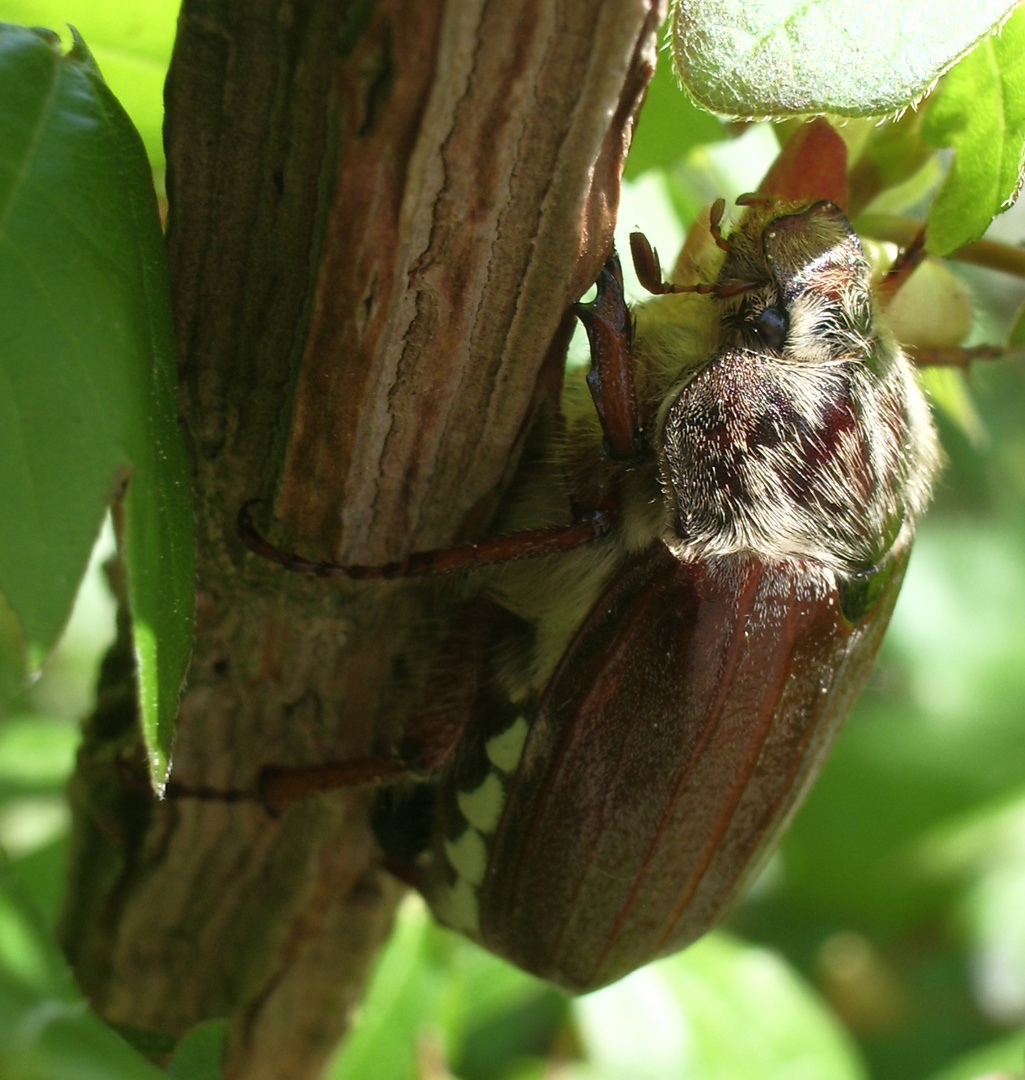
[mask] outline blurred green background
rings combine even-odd
[[[331,1068],[332,1080],[603,1078],[610,1080],[847,1080],[955,1080],[992,1074],[1025,1077],[1025,374],[1019,359],[974,365],[966,379],[970,399],[939,419],[949,461],[913,556],[902,596],[868,688],[779,852],[719,931],[687,951],[587,997],[572,1001],[433,925],[417,899],[407,901],[350,1040]],[[74,763],[78,719],[90,710],[96,665],[113,632],[113,612],[99,567],[111,541],[104,537],[59,652],[0,725],[0,1077],[152,1076],[158,1074],[81,1007],[48,935],[60,903],[68,821],[61,788]],[[749,127],[739,138],[685,102],[662,63],[641,122],[619,216],[622,233],[642,227],[670,263],[696,209],[713,198],[753,189],[777,150],[777,134],[768,124]],[[154,4],[124,20],[125,0],[0,3],[0,20],[50,25],[74,21],[145,135],[160,184],[160,87],[173,36],[176,4]],[[972,341],[1000,341],[1025,298],[1025,284],[978,269],[958,269],[979,306]],[[172,1075],[210,1078],[217,1032],[203,1031],[179,1052]],[[1017,244],[1025,238],[1025,214],[1012,210],[990,233]],[[947,376],[947,397],[958,400],[960,375]],[[909,211],[928,192],[926,182],[907,196]]]

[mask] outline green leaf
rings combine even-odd
[[[87,1008],[83,1001],[70,1002],[41,995],[0,971],[0,1075],[6,1080],[166,1080],[166,1075],[146,1061]]]
[[[963,880],[964,887],[957,922],[969,942],[976,996],[989,1016],[1011,1021],[1019,1019],[1025,1006],[1025,926],[1020,915],[1025,909],[1025,789],[1011,799],[994,800],[944,824],[920,846],[919,859],[923,866],[937,876]]]
[[[78,996],[63,958],[59,952],[42,915],[27,895],[12,871],[6,857],[0,852],[0,975],[16,980],[46,996],[72,1001]],[[0,1067],[0,1076],[5,1075]]]
[[[505,1076],[510,1067],[519,1067],[530,1047],[546,1049],[551,1035],[565,1017],[564,998],[558,992],[433,922],[421,899],[412,896],[400,908],[394,932],[380,959],[352,1031],[326,1074],[329,1080],[405,1080],[418,1075],[418,1062],[426,1049],[451,1063],[457,1076]]]
[[[648,1080],[734,1080],[739,1077],[779,1080],[799,1076],[804,1080],[860,1080],[866,1075],[853,1044],[818,998],[776,954],[744,944],[721,933],[713,933],[678,955],[636,972],[616,984],[581,998],[574,1004],[590,1065],[574,1075],[595,1080]]]
[[[943,256],[982,236],[992,219],[1014,201],[1020,186],[1025,132],[1025,10],[1018,8],[997,35],[987,37],[948,74],[930,101],[922,127],[922,140],[934,147],[954,147],[955,155],[951,168],[933,203],[926,232],[927,249]]]
[[[46,27],[63,32],[70,23],[90,45],[91,50],[111,90],[124,107],[141,135],[154,172],[163,173],[164,153],[162,135],[163,113],[163,88],[173,44],[180,0],[148,0],[141,4],[131,0],[0,0],[0,21]]]
[[[859,214],[879,196],[907,183],[917,176],[934,157],[921,138],[922,112],[908,109],[901,118],[873,123],[864,144],[856,156],[849,175],[849,190],[848,213],[852,218]],[[869,121],[852,121],[847,130],[859,123],[865,124]]]
[[[965,375],[962,371],[949,367],[932,367],[918,370],[919,380],[927,392],[934,409],[946,415],[975,446],[982,447],[987,443],[987,432],[973,400]]]
[[[0,791],[10,786],[31,789],[39,788],[59,790],[73,771],[75,755],[80,739],[78,727],[65,721],[36,715],[20,715],[0,724]]]
[[[777,117],[827,112],[848,116],[882,115],[899,111],[920,98],[934,81],[1015,6],[1010,0],[977,0],[969,5],[960,0],[828,0],[674,0],[671,29],[674,58],[681,78],[696,101],[715,113],[743,117]]]
[[[376,969],[353,1029],[326,1073],[328,1080],[362,1080],[367,1076],[381,1080],[404,1080],[415,1075],[417,1046],[425,1026],[433,1023],[436,1011],[437,994],[441,987],[438,973],[428,964],[430,920],[423,904],[406,902],[400,910],[393,935],[378,960]]]
[[[227,1026],[225,1021],[209,1021],[198,1025],[181,1040],[168,1067],[168,1075],[176,1080],[222,1080],[220,1065],[222,1059]]]
[[[452,1072],[467,1079],[505,1076],[509,1070],[517,1071],[527,1059],[548,1053],[567,1020],[567,1001],[562,993],[504,961],[440,928],[433,928],[433,935],[445,948],[447,978],[445,987],[439,998],[438,1022]]]
[[[674,164],[686,155],[693,147],[726,138],[727,134],[722,123],[706,111],[697,107],[679,86],[667,56],[660,53],[654,77],[650,82],[626,163],[624,174],[627,179],[634,180],[648,170],[665,168]]]
[[[963,1056],[928,1079],[930,1080],[1021,1080],[1025,1075],[1025,1028],[1014,1034]]]
[[[163,783],[178,699],[191,642],[194,552],[187,464],[177,417],[173,342],[165,257],[149,169],[137,132],[105,85],[83,43],[64,56],[49,33],[2,25],[0,29],[0,506],[0,587],[22,628],[29,662],[36,664],[53,646],[65,622],[107,506],[124,489],[120,545],[126,565],[140,688],[141,715],[154,782]]]
[[[90,1011],[77,990],[39,912],[29,902],[5,865],[0,861],[0,1076],[5,1080],[157,1080],[165,1075],[150,1065]]]
[[[788,894],[806,911],[816,910],[849,925],[870,922],[893,933],[935,915],[948,890],[926,876],[916,848],[939,826],[983,798],[994,798],[1019,789],[1025,780],[1025,759],[1022,754],[1021,703],[1025,698],[1025,622],[1025,549],[1018,524],[999,530],[976,513],[945,522],[935,517],[924,521],[871,685],[842,731],[822,774],[781,845]]]

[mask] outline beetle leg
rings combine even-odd
[[[355,787],[379,787],[407,779],[425,778],[420,771],[398,756],[369,756],[345,761],[303,766],[267,766],[261,770],[255,789],[219,789],[206,786],[193,786],[173,779],[168,782],[164,794],[167,799],[187,799],[221,803],[260,802],[271,817],[278,817],[294,803],[321,792]],[[152,790],[149,784],[139,780],[139,789]]]
[[[382,787],[399,781],[424,776],[398,756],[370,756],[339,762],[331,762],[305,766],[267,766],[261,770],[255,790],[219,789],[203,786],[191,786],[171,779],[165,788],[165,797],[169,799],[188,799],[224,803],[251,802],[261,803],[270,816],[278,817],[294,803],[321,792],[360,787]]]
[[[665,290],[659,258],[657,252],[652,246],[645,235],[640,232],[632,232],[630,238],[631,256],[637,276],[642,286],[649,292],[655,295],[662,295]]]
[[[166,788],[167,797],[199,799],[222,802],[259,801],[274,819],[294,804],[310,796],[347,787],[381,787],[404,780],[426,780],[446,766],[467,729],[477,691],[477,672],[491,622],[483,623],[468,604],[460,613],[465,618],[455,620],[456,629],[447,635],[435,657],[423,700],[431,703],[411,718],[400,753],[361,756],[339,761],[323,761],[313,765],[270,765],[261,770],[255,791],[236,791],[194,786],[172,780]]]
[[[606,535],[611,527],[611,514],[602,508],[593,510],[580,520],[568,524],[485,538],[481,541],[416,552],[399,561],[377,565],[342,564],[314,561],[277,547],[265,539],[252,522],[250,511],[256,500],[250,500],[240,508],[237,518],[237,530],[245,546],[256,554],[293,572],[328,578],[346,578],[354,580],[391,580],[410,577],[435,576],[503,563],[524,558],[531,558],[568,551]]]
[[[359,758],[344,762],[333,762],[307,766],[288,767],[268,766],[261,771],[259,782],[259,794],[264,805],[272,816],[278,816],[293,803],[320,792],[342,788],[380,786],[408,778],[411,773],[410,766],[399,758],[382,756]]]
[[[643,432],[639,416],[634,382],[632,346],[633,328],[630,314],[625,301],[621,265],[614,252],[603,268],[597,282],[597,295],[591,303],[577,303],[573,309],[586,330],[591,348],[592,365],[587,381],[605,437],[609,455],[617,459],[626,459],[641,456],[644,448]],[[657,256],[649,247],[655,276],[660,279]]]
[[[277,817],[293,803],[318,792],[350,787],[380,786],[418,775],[408,763],[397,757],[380,756],[359,758],[344,762],[334,762],[311,766],[284,767],[268,766],[261,770],[255,789],[217,788],[204,785],[193,785],[171,778],[164,789],[163,797],[170,800],[195,800],[221,803],[260,802],[271,816]],[[129,784],[135,790],[153,792],[147,777],[133,776]]]
[[[260,802],[271,816],[278,817],[294,803],[324,791],[361,787],[382,787],[404,780],[426,780],[449,764],[465,733],[479,692],[479,671],[483,654],[488,650],[496,624],[493,606],[476,600],[463,606],[454,622],[455,628],[444,638],[432,662],[422,700],[429,704],[415,712],[409,721],[402,747],[398,753],[364,756],[305,765],[272,765],[262,768],[255,789],[220,789],[191,785],[172,778],[165,789],[168,798],[226,802]],[[137,783],[149,790],[149,783],[142,777]]]
[[[395,859],[385,858],[382,863],[383,868],[402,883],[422,894],[426,891],[425,875],[423,870],[418,866]]]
[[[453,618],[452,629],[445,635],[431,660],[426,684],[417,698],[426,703],[409,717],[399,752],[388,755],[372,755],[346,760],[294,766],[267,766],[261,771],[258,794],[269,813],[277,817],[293,803],[320,792],[353,787],[384,787],[403,780],[426,781],[450,765],[479,706],[482,670],[497,637],[508,630],[508,620],[515,618],[489,601],[477,599],[463,605]]]

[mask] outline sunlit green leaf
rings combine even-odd
[[[921,383],[926,390],[934,409],[940,410],[952,420],[975,446],[983,446],[987,440],[987,432],[973,400],[963,373],[952,367],[934,367],[922,369],[919,374]]]
[[[168,1067],[168,1075],[175,1080],[222,1080],[220,1065],[223,1055],[226,1026],[225,1021],[211,1021],[198,1025],[181,1040]]]
[[[852,166],[849,177],[849,212],[852,217],[858,214],[882,194],[906,183],[919,173],[931,158],[931,152],[922,140],[920,130],[922,114],[919,110],[907,110],[901,118],[874,123]],[[869,121],[851,121],[864,124]]]
[[[681,954],[634,973],[618,983],[580,999],[575,1003],[589,1064],[575,1075],[593,1080],[728,1080],[756,1076],[761,1080],[780,1080],[800,1075],[803,1080],[858,1080],[866,1076],[854,1045],[816,996],[778,955],[714,933]]]
[[[69,823],[69,814],[66,800],[59,794],[26,796],[5,800],[0,810],[0,845],[12,857],[25,855],[54,842],[66,834]]]
[[[963,1056],[956,1061],[929,1077],[928,1080],[1025,1080],[1025,1029]]]
[[[63,960],[41,915],[31,902],[12,872],[4,855],[0,852],[0,973],[48,996],[73,1001],[77,996]]]
[[[667,54],[660,53],[655,74],[648,87],[646,100],[634,136],[625,169],[626,178],[632,180],[649,170],[673,165],[695,146],[725,138],[726,132],[721,122],[706,111],[695,106],[685,91],[680,89]]]
[[[877,683],[863,697],[783,845],[785,877],[790,896],[842,920],[869,920],[893,930],[936,912],[946,893],[913,856],[918,844],[939,825],[981,800],[1017,790],[1025,780],[1025,758],[1022,754],[1021,702],[1025,699],[1025,619],[1025,547],[1017,530],[997,530],[976,520],[927,522],[920,533],[877,669]]]
[[[0,0],[0,21],[48,28],[67,35],[67,24],[73,25],[87,42],[111,90],[123,106],[139,131],[154,171],[160,173],[165,168],[162,133],[163,113],[163,86],[171,53],[180,4],[179,0],[148,0],[144,3],[134,3],[123,0]]]
[[[16,785],[28,787],[60,787],[71,773],[80,734],[75,726],[67,722],[31,715],[21,715],[9,719],[0,726],[0,785]]]
[[[843,4],[822,0],[674,0],[672,29],[673,51],[678,70],[695,100],[714,112],[739,117],[768,117],[828,112],[849,116],[882,115],[898,111],[921,97],[939,75],[1012,9],[1010,0],[977,0],[969,6],[958,0],[850,0]]]
[[[190,647],[193,580],[192,532],[187,468],[177,416],[173,346],[165,259],[149,170],[138,136],[100,77],[83,44],[64,56],[48,34],[3,26],[0,31],[0,400],[0,585],[22,626],[29,658],[37,660],[52,647],[66,619],[108,502],[124,488],[123,554],[127,565],[144,730],[156,783],[163,780],[179,691]]]
[[[435,1005],[440,986],[438,975],[429,964],[429,917],[421,904],[405,904],[400,912],[392,938],[381,955],[367,993],[355,1020],[353,1030],[327,1073],[328,1080],[360,1080],[372,1076],[381,1080],[406,1080],[414,1075],[418,1042],[423,1030],[434,1022]]]
[[[982,236],[992,219],[1012,202],[1020,186],[1022,161],[1025,148],[1025,10],[1019,8],[1004,25],[999,35],[988,36],[946,76],[929,103],[922,127],[923,140],[933,147],[953,147],[955,154],[951,168],[932,205],[926,235],[928,250],[943,256]]]
[[[44,923],[4,865],[0,861],[0,1076],[5,1080],[157,1080],[165,1074],[151,1066],[93,1014],[79,994]]]

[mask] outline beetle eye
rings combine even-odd
[[[780,308],[771,306],[765,308],[754,317],[751,323],[752,328],[757,337],[766,347],[775,351],[780,351],[784,343],[788,327],[788,320],[786,312]]]

